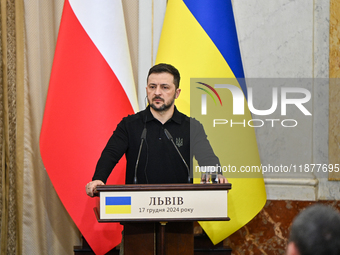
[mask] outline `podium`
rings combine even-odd
[[[95,212],[98,222],[121,222],[124,226],[124,238],[123,247],[125,255],[131,255],[142,254],[149,255],[153,254],[168,255],[172,254],[183,255],[194,255],[194,246],[193,221],[226,221],[230,220],[227,213],[228,209],[227,196],[232,184],[228,183],[226,184],[151,184],[129,185],[114,185],[98,186],[97,189],[99,196]]]

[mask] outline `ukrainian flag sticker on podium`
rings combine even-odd
[[[108,214],[131,214],[131,196],[111,196],[105,198],[105,213]]]

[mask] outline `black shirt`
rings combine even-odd
[[[124,118],[118,125],[103,151],[97,164],[95,173],[92,180],[100,180],[106,183],[108,177],[114,167],[125,153],[127,162],[126,169],[126,184],[132,184],[134,179],[135,167],[138,153],[141,142],[141,137],[144,127],[147,130],[146,139],[143,145],[139,161],[137,172],[137,176],[138,184],[188,183],[188,170],[173,144],[166,136],[164,129],[168,130],[188,166],[192,166],[192,157],[194,156],[200,166],[215,166],[220,164],[210,145],[202,125],[195,119],[187,116],[179,112],[175,106],[173,117],[163,124],[152,116],[149,106],[145,110]]]

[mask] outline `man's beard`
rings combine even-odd
[[[155,104],[149,102],[151,101],[148,98],[148,102],[150,106],[150,107],[156,111],[160,111],[159,112],[168,110],[174,103],[175,97],[175,95],[173,99],[169,104],[167,104],[165,103],[158,108],[157,107]],[[155,99],[163,99],[159,97],[154,97],[156,98],[152,98]]]

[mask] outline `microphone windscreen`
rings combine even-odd
[[[173,139],[170,133],[167,129],[164,129],[164,131],[166,135],[166,137],[170,140],[172,140]]]
[[[146,139],[146,136],[147,130],[148,129],[144,128],[141,136],[141,139]]]

